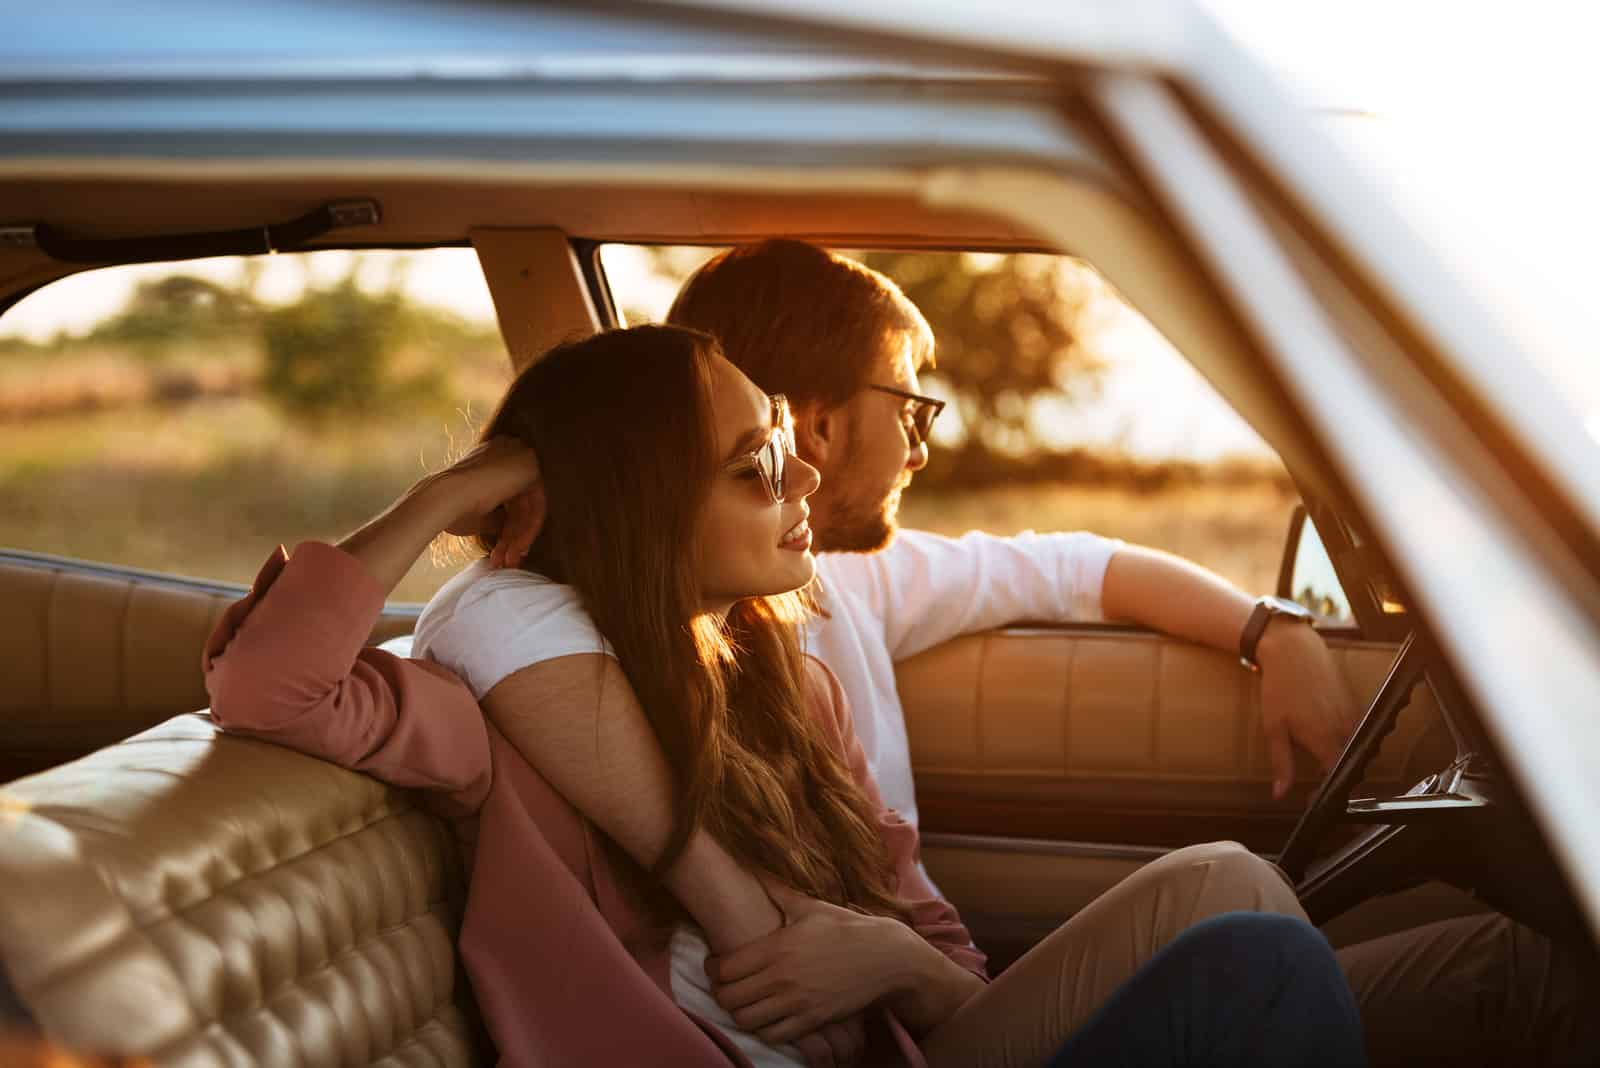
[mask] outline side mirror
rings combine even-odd
[[[1277,583],[1276,595],[1296,601],[1317,615],[1320,622],[1338,625],[1353,625],[1355,621],[1345,592],[1342,588],[1330,558],[1314,524],[1309,522],[1305,505],[1297,505],[1291,516]]]

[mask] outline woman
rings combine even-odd
[[[522,373],[469,460],[424,483],[339,548],[304,545],[225,620],[207,653],[215,715],[224,723],[406,784],[433,787],[453,814],[474,813],[471,898],[462,934],[463,955],[494,1037],[506,1059],[700,1064],[721,1050],[759,1064],[854,1063],[859,1059],[976,1063],[1032,1064],[1121,1045],[1129,1021],[1201,1006],[1194,997],[1173,1000],[1174,982],[1209,975],[1255,1023],[1271,1022],[1309,996],[1325,1004],[1290,1026],[1212,1029],[1208,1047],[1166,1048],[1170,1063],[1286,1053],[1249,1044],[1292,1040],[1301,1063],[1360,1063],[1359,1025],[1326,943],[1299,920],[1224,917],[1171,945],[1086,1020],[1061,1008],[1062,975],[1019,964],[1021,980],[985,986],[981,959],[951,906],[935,897],[915,866],[915,832],[880,806],[835,681],[796,647],[799,590],[812,579],[804,505],[817,474],[791,454],[781,404],[757,391],[703,335],[671,328],[635,328],[560,348]],[[514,646],[520,626],[568,633],[574,654],[548,662],[538,694],[524,692],[528,668],[505,676],[484,699],[492,723],[473,722],[441,667],[356,650],[378,602],[437,530],[469,530],[509,500],[490,562],[522,563],[552,579],[553,610],[518,621],[483,647]],[[552,885],[517,883],[531,863],[541,876],[571,872],[611,936],[597,930],[566,882],[561,911],[528,907]],[[1254,986],[1206,970],[1221,948],[1268,947]],[[532,463],[528,445],[542,458],[550,519],[523,560]],[[528,956],[575,942],[561,983],[529,975]],[[622,1005],[650,1039],[627,1053],[600,1020]],[[619,946],[637,967],[629,971],[611,954],[610,987],[575,969]],[[561,709],[564,694],[595,694],[599,700],[549,717],[527,709]],[[305,608],[319,587],[335,595],[316,619]],[[688,1012],[677,1024],[659,1007],[663,991]],[[1297,910],[1286,888],[1280,901],[1239,904]],[[359,594],[356,612],[338,596],[340,581]],[[370,573],[364,588],[345,560]],[[1212,1025],[1229,1014],[1207,1006]]]

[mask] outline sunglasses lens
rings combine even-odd
[[[786,472],[784,435],[781,431],[773,434],[762,448],[759,455],[760,468],[770,491],[775,501],[783,501],[785,497],[785,478]]]

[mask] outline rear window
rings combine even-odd
[[[248,582],[273,545],[309,538],[336,539],[353,530],[473,436],[509,380],[510,368],[477,259],[469,248],[421,251],[325,252],[107,268],[63,279],[25,298],[0,318],[0,546],[226,581]],[[397,600],[425,600],[459,565],[438,568],[425,555],[393,594]]]

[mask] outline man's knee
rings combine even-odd
[[[1175,879],[1191,888],[1192,904],[1197,911],[1189,915],[1190,922],[1209,914],[1238,910],[1249,910],[1282,913],[1305,918],[1288,878],[1278,867],[1236,842],[1219,841],[1200,844],[1173,851],[1149,866],[1147,877],[1153,879]]]
[[[1163,860],[1170,864],[1197,867],[1202,866],[1226,878],[1244,883],[1259,883],[1275,890],[1290,884],[1280,868],[1236,842],[1226,840],[1188,846],[1168,854]]]

